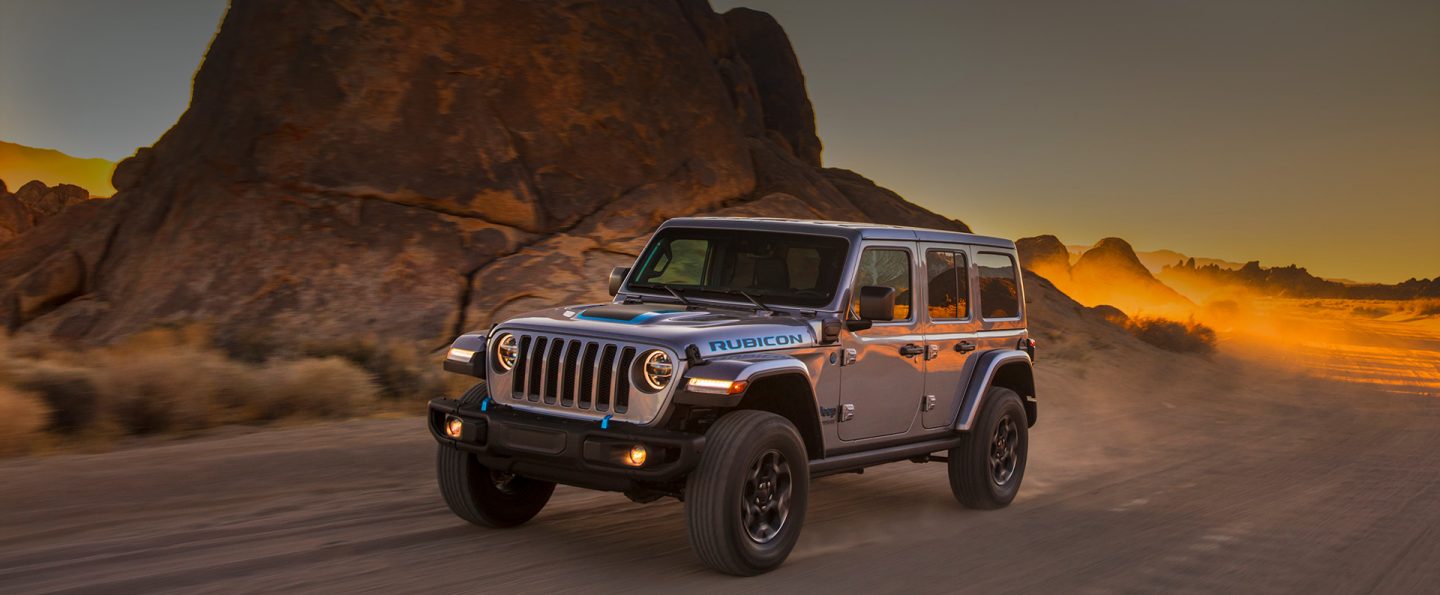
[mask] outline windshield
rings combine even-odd
[[[838,237],[747,230],[717,229],[668,228],[658,232],[630,279],[629,288],[657,290],[664,295],[666,286],[681,292],[685,298],[703,298],[747,301],[742,292],[767,305],[819,308],[831,303],[839,283],[847,254],[848,241]]]

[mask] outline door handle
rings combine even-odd
[[[924,353],[924,349],[922,346],[914,344],[907,344],[899,348],[900,355],[907,357],[911,357],[920,355]]]
[[[963,341],[963,340],[955,344],[954,349],[956,352],[963,353],[967,353],[977,349],[977,345],[968,341]]]

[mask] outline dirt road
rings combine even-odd
[[[356,421],[208,437],[95,455],[68,455],[0,462],[0,591],[382,591],[386,592],[723,591],[762,589],[813,592],[898,591],[997,591],[1414,592],[1440,586],[1440,399],[1373,394],[1364,386],[1309,381],[1267,369],[1157,355],[1143,373],[1101,358],[1041,363],[1042,411],[1021,496],[1009,509],[991,512],[965,511],[950,497],[942,465],[902,463],[815,482],[808,524],[789,563],[763,578],[734,579],[707,572],[691,557],[679,503],[632,504],[621,496],[563,488],[536,521],[517,530],[485,530],[466,525],[445,510],[432,480],[433,444],[417,420]]]

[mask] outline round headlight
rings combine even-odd
[[[644,354],[641,360],[641,375],[650,391],[658,391],[666,387],[671,380],[673,373],[673,364],[668,354],[659,350],[652,350]]]
[[[507,372],[513,368],[517,361],[520,349],[517,340],[515,336],[507,333],[501,336],[496,343],[496,364],[501,372]]]

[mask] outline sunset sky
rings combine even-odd
[[[1390,0],[1382,2],[1305,0],[1219,1],[876,2],[855,0],[721,0],[717,11],[743,4],[775,14],[797,49],[817,114],[827,165],[854,169],[930,209],[965,220],[979,232],[1013,238],[1050,232],[1068,243],[1090,243],[1108,235],[1126,238],[1140,250],[1168,248],[1194,255],[1278,265],[1297,263],[1322,276],[1389,282],[1440,273],[1440,2]],[[117,160],[156,140],[185,109],[190,81],[226,4],[220,0],[0,0],[0,140]]]

